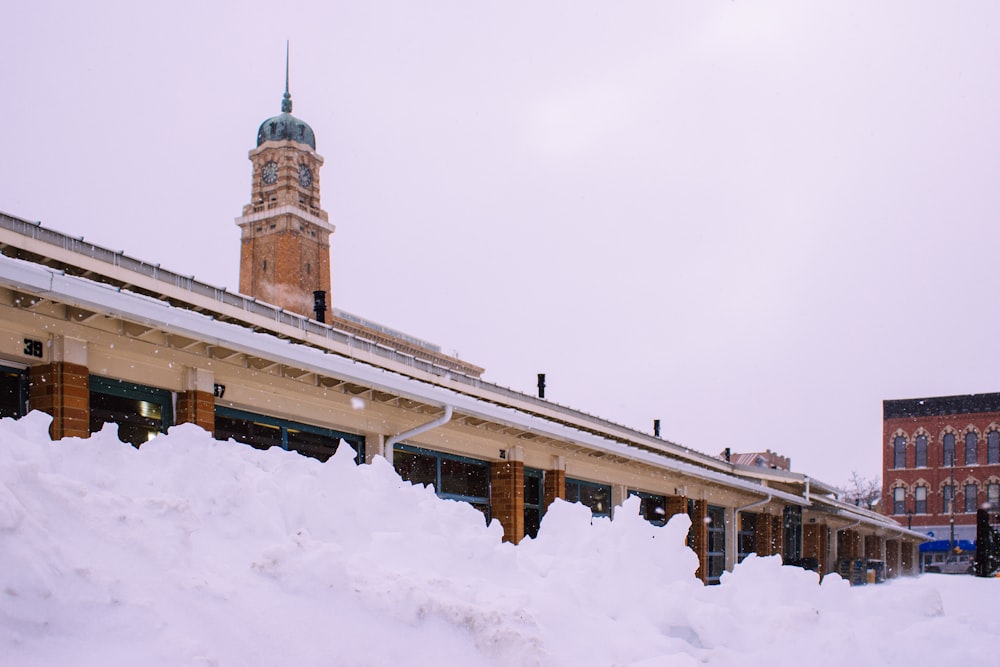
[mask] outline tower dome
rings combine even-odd
[[[313,130],[308,124],[292,115],[292,100],[289,92],[288,73],[288,60],[286,51],[286,85],[281,106],[281,114],[267,119],[260,125],[257,137],[257,147],[268,141],[280,141],[289,140],[308,145],[315,150],[315,136]]]

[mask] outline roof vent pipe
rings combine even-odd
[[[544,399],[545,397],[546,375],[543,373],[539,373],[537,376],[537,381],[538,397]]]
[[[653,427],[654,437],[660,438],[661,434],[660,427],[660,423],[661,425],[660,419],[654,419],[653,423]]]

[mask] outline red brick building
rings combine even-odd
[[[918,531],[932,534],[939,540],[976,540],[976,510],[981,507],[1000,508],[1000,393],[990,393],[917,399],[883,401],[883,512]]]

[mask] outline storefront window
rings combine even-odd
[[[121,441],[138,447],[164,431],[173,423],[172,399],[169,391],[137,384],[95,376],[90,376],[90,414],[89,429],[91,433],[101,430],[106,422],[118,424],[118,436]]]
[[[347,442],[356,452],[355,460],[358,464],[364,461],[365,440],[363,436],[229,408],[218,406],[215,411],[215,424],[214,437],[218,440],[231,440],[260,449],[278,447],[323,461],[328,460],[337,450],[342,440]]]
[[[575,479],[566,479],[566,501],[571,502],[579,502],[589,507],[594,517],[610,517],[611,509],[611,486]]]

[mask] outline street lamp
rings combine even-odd
[[[913,510],[907,510],[906,515],[907,513],[907,524],[908,530],[912,530],[912,526]]]

